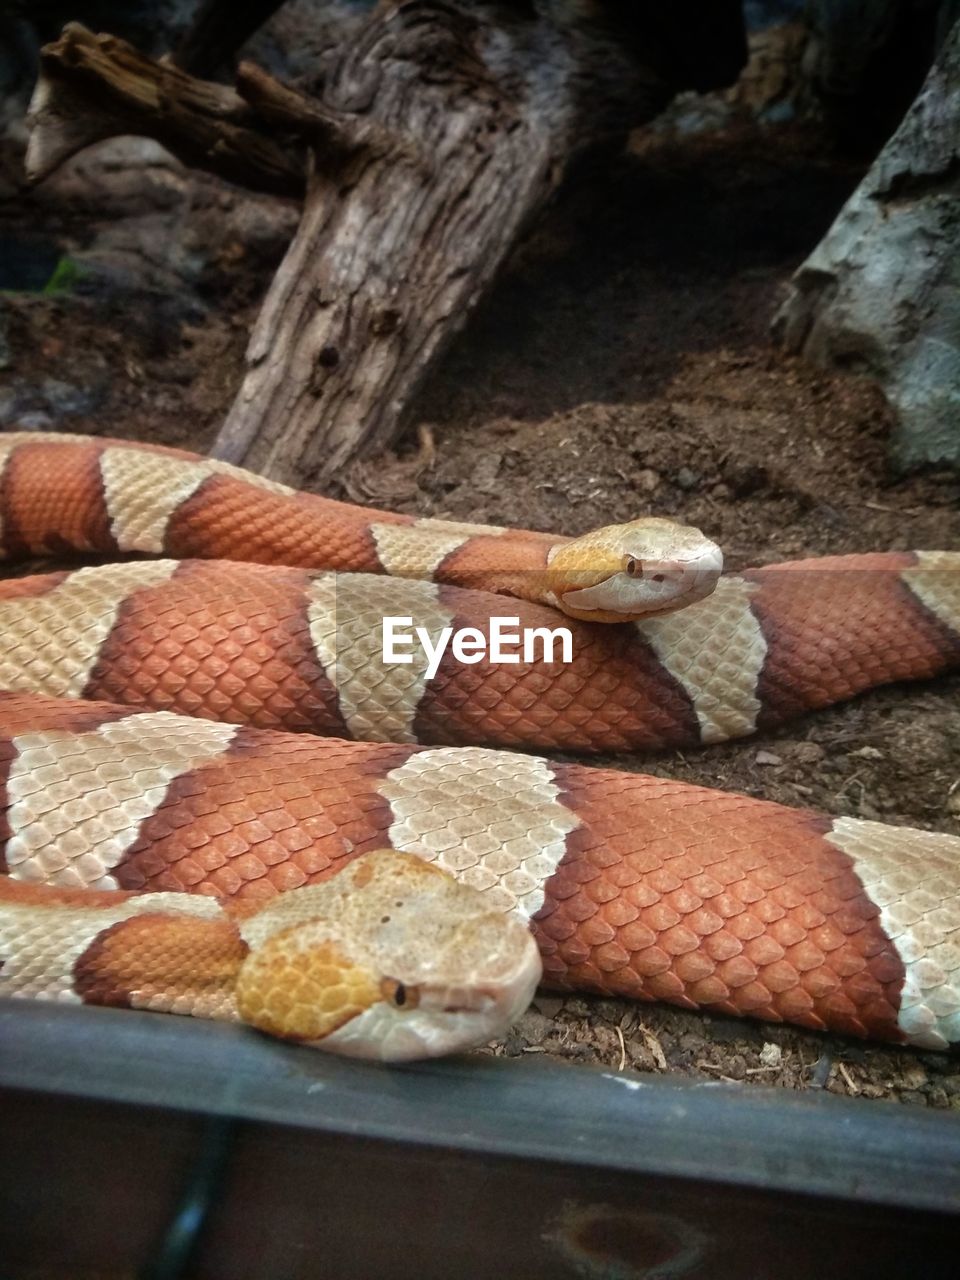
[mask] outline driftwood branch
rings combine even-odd
[[[26,159],[26,174],[33,183],[42,180],[84,147],[112,136],[134,133],[156,139],[186,164],[253,189],[286,196],[302,196],[305,185],[305,153],[300,145],[278,136],[232,88],[196,79],[167,63],[154,61],[116,37],[94,34],[79,24],[70,23],[57,41],[42,49],[40,73],[27,116],[30,135]]]
[[[345,158],[359,151],[380,155],[391,155],[396,161],[405,156],[425,162],[411,140],[370,120],[333,111],[316,98],[285,85],[255,64],[245,61],[239,64],[236,73],[237,91],[263,121],[277,129],[302,138],[310,147],[318,161],[327,158]]]
[[[187,163],[261,190],[305,195],[301,224],[268,292],[247,348],[245,377],[212,453],[291,483],[327,478],[356,457],[391,443],[428,372],[490,283],[522,231],[562,180],[571,160],[588,148],[621,140],[632,127],[653,117],[680,87],[716,88],[733,80],[746,55],[740,0],[682,0],[666,8],[613,0],[385,0],[350,21],[341,39],[327,40],[310,93],[291,88],[250,63],[240,63],[235,90],[194,78],[166,62],[155,63],[121,41],[72,26],[46,50],[30,117],[30,174],[36,181],[86,144],[114,134],[136,132],[157,139]],[[201,62],[215,56],[208,28],[222,30],[226,4],[211,0],[204,9]]]

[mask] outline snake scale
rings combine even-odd
[[[660,521],[640,521],[575,540],[373,512],[303,495],[195,455],[114,441],[28,434],[0,437],[0,548],[7,559],[67,550],[162,556],[8,580],[0,593],[0,993],[227,1017],[337,1051],[394,1059],[448,1051],[490,1038],[524,1006],[542,972],[546,985],[657,1000],[939,1049],[960,1039],[960,839],[822,814],[642,775],[552,762],[515,749],[599,751],[689,745],[740,736],[887,681],[928,676],[960,666],[960,553],[924,551],[815,559],[719,577],[720,553],[699,533]],[[379,623],[385,613],[408,616],[434,638],[447,626],[486,633],[504,613],[526,628],[570,628],[572,661],[458,662],[384,664]]]

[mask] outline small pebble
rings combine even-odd
[[[778,766],[783,764],[783,759],[777,754],[763,750],[756,752],[755,761],[756,764],[762,766]]]
[[[656,490],[659,486],[661,482],[661,478],[658,472],[649,468],[645,468],[635,473],[632,479],[633,486],[641,491],[650,493]]]
[[[802,764],[815,764],[820,762],[826,754],[824,748],[818,743],[808,741],[798,743],[794,748],[792,753],[795,760]]]
[[[54,421],[49,414],[39,410],[22,414],[17,418],[15,425],[18,430],[25,431],[48,431],[55,427]]]
[[[779,1068],[782,1063],[782,1049],[778,1044],[771,1042],[767,1042],[763,1046],[760,1052],[759,1057],[760,1065],[769,1068]]]
[[[700,476],[696,472],[689,468],[684,466],[679,469],[676,476],[676,483],[678,487],[686,491],[694,490],[700,482]]]

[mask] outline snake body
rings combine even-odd
[[[63,547],[189,555],[284,555],[303,564],[367,570],[348,574],[183,561],[133,562],[7,582],[0,593],[0,790],[0,992],[239,1017],[323,1047],[395,1057],[467,1044],[465,1028],[447,1029],[467,1009],[492,1015],[469,1030],[483,1039],[513,1013],[536,977],[515,932],[483,946],[493,967],[456,971],[453,998],[391,956],[350,955],[329,933],[337,913],[316,894],[371,863],[395,874],[386,846],[439,868],[418,901],[463,887],[466,914],[489,930],[492,916],[531,922],[549,986],[655,999],[935,1048],[960,1040],[960,839],[819,814],[660,779],[572,765],[460,743],[603,749],[723,740],[882,682],[943,672],[960,658],[960,555],[926,551],[803,562],[723,578],[712,595],[674,613],[616,626],[565,619],[574,636],[572,664],[441,665],[433,680],[414,664],[387,669],[377,661],[383,612],[407,612],[424,624],[489,626],[496,611],[554,628],[562,616],[514,590],[512,600],[461,587],[460,537],[473,581],[496,582],[491,540],[527,561],[520,578],[541,583],[559,540],[530,534],[444,532],[446,550],[385,578],[378,538],[351,507],[314,535],[311,502],[202,460],[111,443],[7,437],[0,441],[0,541],[9,557]],[[350,1018],[318,1032],[309,998],[285,1021],[247,992],[252,972],[271,972],[283,1006],[291,970],[329,973],[332,945],[339,961],[363,975],[340,987]],[[271,939],[272,902],[295,902],[307,894],[309,942],[294,967],[255,952]],[[419,1037],[395,1029],[422,1007],[444,1030]],[[704,590],[703,564],[673,579],[673,600]],[[360,513],[376,525],[436,537],[400,518]],[[349,554],[330,551],[343,521],[350,525]],[[337,735],[326,740],[276,729],[317,730]],[[44,944],[55,916],[63,945]],[[416,998],[391,1005],[398,985]],[[363,1037],[360,1017],[381,1030]],[[647,600],[659,612],[661,583]]]
[[[198,560],[116,564],[0,582],[0,687],[60,696],[85,697],[251,725],[369,740],[590,751],[683,747],[740,737],[891,681],[931,676],[960,666],[960,553],[914,552],[835,557],[777,565],[723,578],[712,595],[674,614],[619,626],[580,622],[541,605],[428,582]],[[527,660],[517,647],[504,650],[514,661],[495,662],[488,647],[470,664],[459,662],[449,646],[432,676],[421,645],[408,646],[409,663],[383,661],[382,616],[403,617],[437,641],[444,629],[471,628],[488,640],[499,616],[515,618],[509,634],[570,632],[570,661],[561,661],[561,643],[540,644]]]

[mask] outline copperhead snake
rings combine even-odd
[[[960,839],[821,814],[636,774],[557,763],[502,748],[604,750],[723,741],[882,683],[952,670],[960,659],[960,553],[920,552],[825,558],[722,577],[717,549],[697,532],[654,520],[567,541],[546,535],[414,520],[299,495],[221,464],[153,446],[33,434],[0,438],[0,546],[8,558],[68,549],[167,556],[0,583],[0,943],[0,993],[243,1018],[271,1032],[339,1051],[394,1059],[464,1048],[494,1036],[524,1004],[541,973],[547,985],[652,999],[938,1049],[960,1039]],[[483,630],[505,611],[529,627],[557,626],[555,602],[574,637],[572,663],[458,664],[383,666],[377,622],[387,610],[414,616],[431,635],[451,623]],[[196,555],[285,562],[287,567],[181,559]]]

